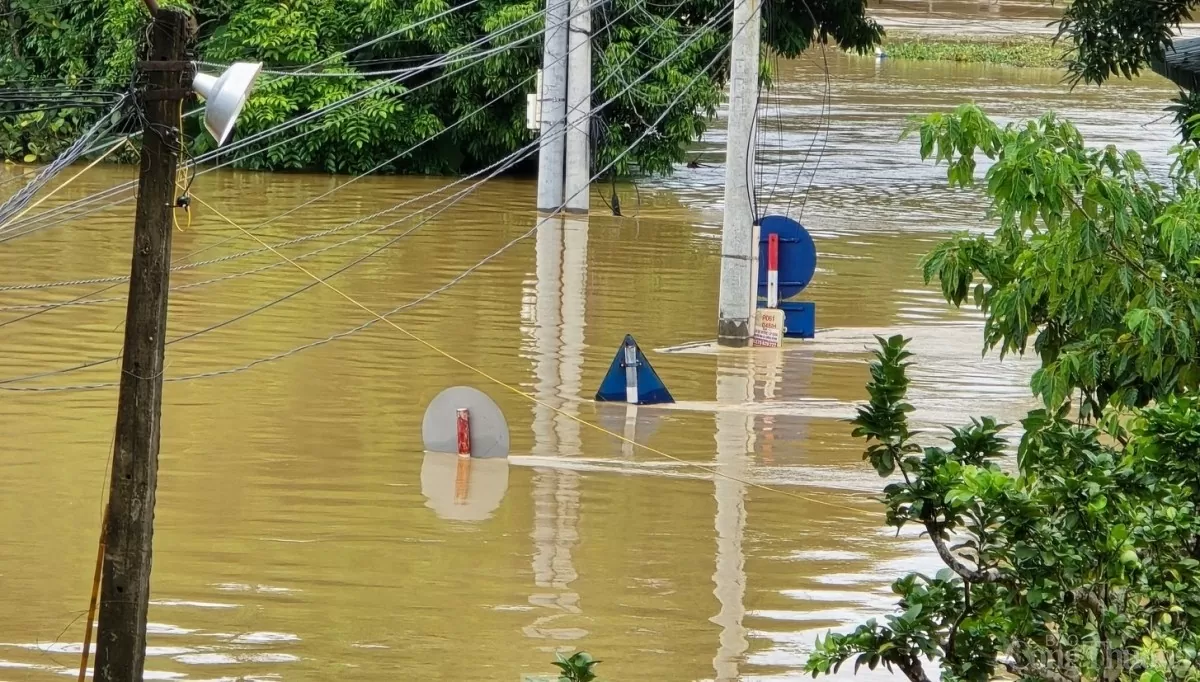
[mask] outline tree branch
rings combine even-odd
[[[1073,678],[1054,671],[1041,664],[1032,664],[1021,666],[1014,662],[1006,661],[1004,665],[1007,671],[1011,674],[1022,677],[1033,677],[1040,678],[1049,682],[1078,682],[1078,678]]]
[[[971,582],[964,582],[964,605],[962,611],[957,618],[952,624],[948,632],[947,639],[946,655],[945,657],[948,662],[953,662],[955,657],[956,643],[956,636],[961,625],[971,610]]]
[[[1081,588],[1076,588],[1070,592],[1073,599],[1085,608],[1097,619],[1098,625],[1101,621],[1104,609],[1104,605],[1091,589]]]
[[[930,682],[929,678],[927,677],[919,660],[914,656],[906,656],[901,659],[894,662],[911,682]],[[1071,682],[1065,680],[1062,682]]]
[[[998,582],[1001,577],[1000,571],[994,568],[985,570],[973,569],[965,564],[950,550],[941,534],[942,530],[941,525],[935,522],[927,521],[925,525],[931,540],[944,563],[966,581],[976,583],[987,583]]]

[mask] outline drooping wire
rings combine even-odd
[[[325,106],[200,156],[195,161],[199,163],[205,163],[219,157],[244,148],[268,137],[274,136],[318,118],[378,91],[396,84],[405,78],[401,75],[382,81]],[[453,65],[462,61],[480,61],[495,54],[499,54],[538,37],[541,31],[514,40],[503,45],[461,57],[473,48],[532,23],[544,14],[542,10],[486,35],[443,56],[443,60],[412,69],[411,76],[434,68]],[[134,182],[127,182],[45,212],[13,227],[15,229],[63,215],[78,206],[91,204],[132,189]],[[268,147],[258,150],[198,173],[202,174],[264,152],[279,144],[287,144],[323,128],[310,128]],[[4,241],[36,231],[41,227],[23,231],[0,239]],[[131,197],[101,205],[98,210],[125,203]],[[88,211],[66,218],[72,219],[90,215],[93,211]],[[64,222],[59,220],[42,227],[46,227]],[[402,92],[390,97],[404,96]],[[580,11],[590,11],[591,6]]]
[[[452,6],[446,10],[394,30],[384,35],[350,47],[311,63],[300,67],[293,71],[272,71],[272,73],[290,76],[300,75],[329,62],[403,33],[413,31],[429,23],[453,13],[469,7],[482,0],[466,0]],[[74,77],[72,81],[85,82],[99,82],[105,80],[97,77]],[[195,116],[203,111],[203,107],[199,107],[183,114],[188,118]],[[74,4],[77,0],[65,0],[61,6]],[[54,78],[40,77],[45,82],[57,82]],[[140,131],[131,135],[131,139],[135,139],[140,135]],[[98,151],[94,148],[87,153]],[[399,61],[405,58],[398,58],[394,61]],[[434,57],[443,55],[428,55]]]
[[[286,358],[298,353],[356,333],[377,324],[377,320],[370,320],[356,327],[266,358],[261,358],[240,367],[179,377],[166,377],[164,381],[183,381],[223,376],[248,370],[264,363]],[[384,314],[385,318],[416,306],[448,290],[520,242],[534,234],[544,222],[544,218],[537,222],[533,228],[511,240],[443,285]],[[602,169],[593,175],[589,184],[602,177],[613,168],[652,132],[702,76],[706,74],[724,53],[723,49],[680,91],[655,122],[647,127],[637,139]],[[7,384],[27,378],[0,381],[0,390],[22,392],[50,392],[101,389],[115,387],[117,382],[109,382],[70,386],[30,387],[14,387]],[[638,77],[635,85],[682,51],[690,41],[686,41],[678,49],[649,71]],[[390,246],[393,240],[325,278],[331,278]],[[527,156],[536,151],[538,144],[536,140],[515,153]],[[41,374],[38,378],[85,368],[77,367]],[[601,110],[622,96],[622,91],[594,110]],[[316,283],[286,295],[283,300],[314,287]],[[486,182],[486,178],[464,191],[468,192]],[[87,367],[95,366],[112,360],[90,362]],[[251,312],[257,312],[276,303],[272,302]],[[565,127],[553,134],[566,135]],[[226,321],[214,327],[224,326],[231,321]],[[719,14],[708,22],[715,22]],[[731,1],[725,8],[733,6]],[[574,194],[566,200],[574,199]],[[243,319],[244,315],[234,319]]]
[[[768,118],[773,102],[775,115],[774,127],[777,135],[776,156],[774,160],[775,174],[762,206],[762,213],[755,216],[759,221],[767,214],[778,193],[784,165],[782,155],[784,147],[784,125],[782,109],[782,97],[779,93],[779,84],[781,80],[781,62],[778,52],[771,50],[772,80],[770,89],[766,91]],[[773,8],[764,0],[763,15],[763,23],[767,32],[767,38],[764,44],[770,46],[775,44],[774,22],[771,15]],[[755,156],[760,168],[760,187],[765,189],[766,185],[765,178],[767,161],[765,156]],[[767,131],[763,127],[760,140],[767,140]],[[763,96],[765,83],[760,82],[759,97]],[[760,142],[759,153],[767,147],[765,143]]]
[[[390,160],[322,194],[307,200],[257,225],[255,229],[259,229],[324,198],[375,171],[391,161],[406,155],[443,135],[529,83],[535,76],[530,76],[505,91],[486,104],[399,153]],[[0,307],[0,311],[31,310],[39,311],[0,323],[0,328],[61,307],[98,304],[122,300],[124,298],[90,299],[127,281],[129,276],[117,276],[103,279],[111,285],[94,292],[90,292],[63,302]],[[280,248],[325,236],[358,225],[424,198],[418,197],[365,217],[316,233],[275,244],[273,248]],[[226,275],[199,282],[171,287],[172,291],[194,288],[268,270],[282,264],[278,262],[244,272]],[[244,256],[260,253],[265,249],[257,248],[213,260],[172,266],[171,271],[178,271],[218,262],[226,262]],[[324,247],[296,257],[300,260],[329,251],[391,227],[395,223],[355,236],[336,244]],[[35,287],[27,285],[0,285],[0,291],[29,290]],[[79,280],[68,282],[54,282],[36,286],[42,288],[79,285]],[[227,242],[228,238],[186,255],[186,259]],[[606,26],[621,20],[631,11],[632,7],[606,22]],[[437,79],[420,84],[415,90],[454,74],[446,73]],[[644,39],[646,43],[657,35],[657,31]],[[608,82],[607,77],[596,89],[603,87]],[[190,181],[184,195],[190,190]]]
[[[276,255],[283,261],[289,263],[319,284],[329,289],[344,299],[372,316],[372,322],[384,322],[411,340],[489,381],[516,394],[529,401],[585,426],[596,430],[657,455],[709,473],[715,478],[719,477],[737,481],[748,486],[858,514],[866,513],[859,509],[834,503],[731,476],[709,466],[688,461],[621,435],[548,404],[529,393],[492,375],[484,370],[457,357],[427,340],[411,332],[389,319],[388,315],[378,313],[321,277],[276,251]],[[639,142],[660,123],[699,78],[694,78],[651,127],[647,128]],[[547,216],[539,219],[525,236],[535,233],[550,220],[564,210],[567,202]],[[217,211],[218,215],[251,238],[258,239],[239,225]],[[632,151],[631,145],[622,154]],[[258,240],[264,247],[269,248],[266,243]],[[706,73],[711,64],[700,73]],[[588,191],[586,187],[575,192]]]
[[[418,142],[394,156],[390,159],[338,186],[316,197],[311,198],[294,207],[259,224],[258,227],[266,226],[340,190],[439,137],[507,96],[532,80],[534,76],[530,76],[476,110],[457,120],[454,124],[444,127],[433,135]],[[129,277],[117,276],[109,278],[93,278],[29,285],[0,285],[0,291],[5,291],[113,282],[125,282]],[[238,257],[262,252],[262,249],[255,249],[228,257],[199,263],[173,267],[172,270],[179,270],[197,266],[230,260]],[[446,72],[431,80],[423,82],[406,91],[407,94],[432,85],[456,73]],[[342,228],[335,228],[306,237],[300,238],[276,246],[285,246],[338,231]],[[225,243],[228,239],[186,255],[181,259],[186,259]],[[604,29],[628,15],[632,9],[628,9],[604,24]],[[662,28],[661,27],[643,41],[643,45],[653,39]],[[343,227],[359,225],[363,221],[353,221]],[[611,77],[611,72],[597,88],[606,84]],[[203,174],[224,167],[218,166],[201,172]],[[627,55],[626,62],[633,57]],[[407,204],[401,203],[395,209]]]
[[[399,75],[370,86],[320,108],[284,122],[276,126],[239,140],[234,143],[207,153],[198,158],[196,162],[208,162],[218,157],[246,147],[262,139],[283,133],[310,120],[323,116],[375,92],[399,83],[404,80],[404,75]],[[479,53],[471,53],[472,49],[536,21],[545,11],[539,11],[451,51],[435,62],[411,69],[408,75],[415,75],[434,68],[455,65],[461,61],[480,60],[515,47],[537,37],[537,33]],[[64,212],[75,205],[90,203],[132,188],[136,183],[131,181],[57,208],[58,213]],[[293,137],[289,142],[314,132],[318,129],[309,129]],[[264,152],[270,147],[242,156],[239,160]],[[29,219],[38,220],[42,215]]]
[[[818,154],[809,177],[808,183],[805,189],[797,220],[801,222],[824,155],[828,145],[832,127],[832,96],[831,92],[832,84],[826,49],[822,43],[822,54],[825,83],[822,114],[818,124],[818,133],[824,124],[824,133]],[[814,133],[814,142],[817,137]]]
[[[820,152],[811,173],[808,185],[805,190],[798,220],[802,220],[807,201],[828,141],[829,130],[831,126],[831,96],[832,80],[825,43],[821,41],[822,68],[824,79],[824,90],[822,96],[818,124],[804,157],[801,162],[799,171],[795,176],[785,212],[790,215],[791,209],[799,190],[799,184],[803,177],[806,165],[811,157],[823,128],[825,128],[825,134]],[[806,9],[812,20],[815,28],[820,26],[807,0],[802,0]]]
[[[22,188],[0,205],[0,234],[10,229],[8,223],[25,209],[40,190],[61,172],[81,157],[91,144],[119,122],[119,115],[124,106],[126,99],[123,95],[117,102],[110,107],[110,111],[102,116],[71,145],[52,162],[44,168]]]
[[[71,367],[8,379],[0,380],[0,390],[13,391],[42,391],[87,390],[115,386],[113,382],[73,386],[45,387],[15,387],[10,384],[50,377],[97,366],[115,361],[116,357],[85,362]],[[657,126],[695,84],[725,53],[722,49],[676,96],[653,124],[647,127],[638,138],[591,179],[593,181],[615,166],[649,135],[657,130]],[[235,317],[168,341],[168,345],[192,338],[228,325],[279,304],[314,287],[317,283],[312,283]],[[696,31],[653,67],[638,76],[634,82],[593,110],[601,111],[624,95],[627,90],[644,80],[675,58],[703,35],[703,31]],[[516,243],[536,231],[536,227],[467,270],[449,283],[415,300],[412,304],[416,305],[448,289]],[[404,235],[401,235],[344,266],[327,277],[333,277],[357,265],[385,249]],[[519,154],[531,155],[537,148],[539,141],[535,140],[509,157]],[[725,16],[721,11],[705,23],[714,25]],[[452,184],[457,184],[482,174],[481,171]],[[460,193],[464,196],[487,179]],[[563,128],[554,133],[565,135],[567,129]],[[724,7],[732,7],[732,1]]]

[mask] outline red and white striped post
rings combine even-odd
[[[465,504],[468,497],[471,460],[470,415],[468,408],[457,408],[456,413],[456,423],[458,460],[456,468],[455,493],[455,503],[460,504]]]
[[[779,277],[778,270],[779,248],[779,239],[778,234],[772,234],[768,235],[768,244],[767,255],[768,259],[767,268],[767,308],[777,308],[779,303]]]
[[[461,457],[471,457],[470,421],[469,409],[464,408],[459,408],[457,411],[457,443],[458,455]]]

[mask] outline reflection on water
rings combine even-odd
[[[873,495],[881,485],[843,421],[862,397],[867,351],[877,333],[913,337],[915,419],[930,429],[983,411],[1010,420],[1027,408],[1029,362],[981,358],[979,315],[947,309],[916,271],[920,256],[952,229],[981,229],[984,203],[971,193],[945,191],[943,170],[916,162],[915,141],[895,142],[906,116],[974,99],[1008,120],[1055,108],[1075,118],[1095,141],[1137,148],[1160,173],[1174,132],[1159,112],[1173,92],[1158,79],[1069,92],[1052,72],[852,59],[830,54],[832,119],[809,157],[825,83],[820,59],[789,64],[763,136],[766,159],[784,164],[766,176],[770,210],[800,212],[817,236],[821,267],[807,295],[818,304],[819,338],[772,352],[713,350],[720,192],[719,130],[702,145],[707,166],[643,186],[634,218],[554,221],[449,289],[394,317],[397,323],[540,400],[540,407],[423,348],[318,287],[205,332],[307,285],[307,279],[239,239],[220,220],[199,208],[189,229],[176,234],[176,254],[222,260],[173,273],[170,338],[167,360],[167,378],[248,368],[166,385],[151,622],[150,679],[459,679],[466,659],[481,680],[548,672],[553,650],[585,648],[601,658],[606,679],[758,680],[796,676],[814,634],[887,610],[890,579],[936,561],[917,539],[883,529]],[[77,661],[115,406],[114,389],[64,392],[1,392],[5,456],[0,465],[0,584],[8,607],[0,624],[0,679],[55,679]],[[533,225],[531,183],[506,179],[491,184],[333,281],[374,310],[388,310],[441,287]],[[126,207],[41,231],[0,246],[0,323],[100,288],[100,284],[14,289],[5,286],[122,275],[128,268],[131,220]],[[383,225],[437,198],[357,226],[345,223],[440,187],[437,179],[366,179],[261,232],[272,243],[337,230],[284,248],[319,274],[331,273],[416,224]],[[55,309],[0,328],[0,381],[115,357],[121,342],[123,284],[89,302]],[[512,431],[512,455],[499,471],[458,471],[422,452],[419,424],[426,404],[444,388],[462,383],[484,389],[503,407]],[[251,227],[346,179],[319,176],[215,173],[198,178],[194,191]],[[595,405],[591,397],[626,332],[636,335],[656,367],[680,403],[670,406]],[[115,362],[0,387],[46,388],[117,380]],[[130,176],[129,168],[91,172],[49,203],[77,197]],[[666,458],[575,421],[572,415],[670,455]]]

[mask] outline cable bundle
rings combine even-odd
[[[36,194],[60,173],[89,151],[93,145],[120,121],[120,113],[127,97],[122,95],[111,108],[64,152],[0,206],[0,234],[10,228],[9,223],[26,209]]]

